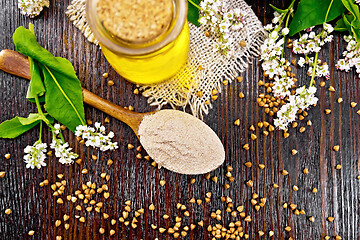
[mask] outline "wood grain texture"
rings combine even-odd
[[[271,230],[275,232],[273,239],[322,239],[326,235],[333,237],[338,234],[344,239],[360,239],[359,180],[355,179],[360,173],[360,117],[356,112],[360,107],[350,108],[350,101],[360,102],[360,84],[355,72],[344,73],[336,71],[334,64],[344,49],[344,41],[336,34],[333,42],[325,47],[319,57],[331,65],[331,79],[317,93],[319,100],[318,106],[310,110],[307,119],[312,121],[312,127],[307,126],[305,121],[299,122],[299,126],[306,126],[306,131],[299,134],[298,128],[290,130],[290,138],[284,139],[281,132],[270,133],[267,137],[262,136],[260,128],[255,129],[259,139],[250,142],[248,126],[263,120],[272,121],[256,103],[256,96],[265,90],[257,85],[257,81],[263,78],[258,60],[254,59],[249,67],[242,75],[245,79],[240,83],[234,82],[225,87],[209,114],[204,120],[219,136],[226,148],[226,163],[210,175],[219,177],[218,183],[207,180],[202,176],[185,176],[152,167],[150,163],[136,158],[137,150],[127,150],[127,143],[140,146],[136,136],[128,126],[110,117],[110,123],[106,124],[108,129],[116,132],[116,140],[121,144],[117,152],[103,153],[79,144],[72,133],[65,131],[65,137],[85,162],[80,165],[63,166],[53,157],[48,158],[47,167],[37,170],[26,169],[22,159],[24,146],[33,144],[38,138],[38,127],[14,140],[0,140],[0,171],[6,171],[6,176],[0,179],[0,239],[55,239],[56,235],[68,239],[173,239],[167,234],[162,234],[151,228],[150,224],[165,227],[173,226],[177,215],[183,218],[182,227],[203,220],[205,226],[216,223],[225,224],[235,219],[225,212],[226,205],[219,200],[220,196],[231,196],[235,206],[244,204],[246,213],[252,217],[252,222],[242,224],[250,239],[260,239],[257,232],[261,230],[267,234]],[[73,27],[64,12],[70,0],[60,1],[51,0],[51,9],[46,9],[39,17],[33,20],[21,15],[17,7],[17,1],[0,0],[0,48],[14,49],[11,36],[18,26],[33,22],[39,43],[55,55],[67,58],[72,62],[83,87],[120,106],[133,106],[137,112],[153,111],[144,98],[133,94],[134,86],[117,75],[107,62],[99,48],[87,42],[79,31]],[[23,116],[36,111],[35,106],[26,100],[28,81],[0,72],[0,122],[18,115]],[[65,200],[65,196],[81,188],[81,184],[91,181],[101,184],[107,182],[99,176],[103,171],[110,175],[109,185],[110,199],[104,199],[103,195],[97,195],[95,199],[105,203],[102,211],[110,215],[109,219],[105,219],[98,213],[75,210],[75,205]],[[117,222],[113,227],[109,220],[119,218],[125,206],[125,200],[132,200],[131,209],[145,208],[145,212],[138,220],[138,227],[133,229]],[[63,173],[67,183],[62,205],[58,205],[49,186],[40,188],[39,183],[45,179],[55,183],[57,173]],[[286,6],[288,2],[247,0],[263,23],[269,23],[273,13],[267,4],[272,3],[278,6]],[[253,192],[267,198],[266,206],[257,213],[249,201]],[[107,115],[86,105],[86,119],[103,122]],[[185,239],[212,239],[207,231],[197,226]],[[232,165],[235,180],[227,191],[223,187],[226,181],[226,165]],[[306,215],[297,216],[291,211],[282,207],[285,202],[296,204],[306,211]],[[207,191],[212,193],[212,202],[199,205],[187,203],[192,197],[203,200]],[[55,221],[62,218],[63,214],[70,215],[68,231],[64,229],[64,223],[56,229]],[[300,85],[307,84],[309,80],[303,68],[296,71]],[[182,212],[175,207],[178,202],[188,206],[190,217],[184,217]],[[215,221],[209,217],[210,213],[218,209],[222,210],[222,221]],[[110,88],[102,76],[105,71],[116,84]],[[75,219],[76,214],[84,216],[87,222],[81,223]],[[52,137],[46,130],[43,141],[50,143]],[[244,182],[251,179],[254,183],[253,188],[247,188]],[[241,146],[249,142],[250,151],[245,151]],[[340,151],[335,152],[330,149],[335,145],[340,145]],[[285,168],[290,174],[284,177],[279,173]],[[114,165],[107,166],[106,159],[114,159]],[[253,165],[252,169],[245,167],[244,163],[250,161]],[[333,94],[327,90],[330,85],[337,89]],[[266,168],[262,170],[256,167],[260,163],[266,164]],[[310,170],[307,176],[301,172],[306,166]],[[159,185],[160,179],[167,180],[164,188]],[[98,231],[101,226],[105,229],[105,235],[100,235]],[[10,215],[3,214],[6,208],[13,209]],[[31,237],[26,234],[31,228],[36,234]],[[156,211],[149,211],[148,207],[153,202]],[[172,217],[166,221],[161,217],[165,213]],[[336,219],[331,223],[325,219],[331,215]],[[297,149],[300,153],[291,156],[291,149]],[[244,100],[237,97],[241,90],[245,95]],[[240,126],[234,126],[233,121],[240,118]],[[312,187],[318,187],[319,193],[311,193]],[[314,224],[307,220],[310,215],[315,217]],[[109,238],[109,229],[113,229],[117,232]],[[345,101],[339,104],[335,101],[341,96]],[[324,109],[332,109],[330,116],[324,113]],[[5,153],[12,153],[9,160],[4,158]],[[192,177],[196,179],[195,185],[188,183]],[[87,174],[80,174],[83,168],[89,169]],[[287,226],[291,226],[290,234],[283,229]],[[291,189],[296,184],[300,190],[296,192]],[[337,164],[343,165],[341,170],[334,169]],[[275,189],[271,187],[275,182],[281,187]],[[91,155],[96,155],[99,160],[92,160]]]

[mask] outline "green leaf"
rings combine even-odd
[[[344,23],[347,28],[350,33],[351,31],[351,22],[353,21],[354,17],[353,15],[344,15],[343,17]]]
[[[357,42],[360,42],[360,16],[359,7],[351,1],[349,0],[342,0],[343,3],[346,8],[352,15],[348,15],[348,16],[352,16],[347,18],[347,22],[345,23],[349,24],[350,22],[350,31]]]
[[[269,4],[276,12],[281,13],[285,13],[289,11],[286,9],[285,10],[281,9],[278,8],[271,4]]]
[[[200,26],[199,21],[199,9],[190,2],[188,2],[188,13],[187,17],[188,21],[197,26]],[[192,2],[199,6],[199,0],[192,0]]]
[[[343,18],[339,19],[336,23],[336,24],[334,28],[335,31],[348,31],[347,27],[344,22]]]
[[[71,63],[66,59],[59,57],[55,57],[49,52],[38,44],[35,35],[29,30],[21,26],[15,30],[13,36],[13,40],[17,51],[27,56],[32,58],[37,61],[37,62],[47,66],[48,68],[53,69],[57,71],[70,78],[77,78],[75,72]]]
[[[49,114],[60,122],[68,127],[71,131],[75,132],[77,125],[85,125],[85,118],[83,104],[82,93],[82,89],[79,82],[77,78],[69,78],[62,73],[51,69],[46,66],[42,66],[42,70],[44,78],[44,82],[46,90],[45,99],[46,104],[45,109]]]
[[[336,26],[334,28],[335,31],[349,31],[350,33],[351,29],[351,28],[350,24],[349,26],[344,22],[347,20],[343,18],[346,18],[344,14],[343,13],[343,17],[336,22]]]
[[[347,10],[351,12],[354,17],[356,17],[359,21],[360,19],[359,7],[350,0],[342,0],[343,5],[345,6]]]
[[[35,96],[38,96],[40,102],[44,102],[45,100],[44,93],[45,95],[45,88],[42,81],[42,77],[39,70],[38,63],[31,58],[29,56],[29,64],[31,76],[31,80],[28,89],[26,98],[31,102],[35,102]]]
[[[0,138],[15,138],[22,134],[31,129],[35,126],[40,123],[40,119],[38,114],[30,114],[28,118],[26,118],[16,117],[10,120],[4,121],[4,122],[0,124]]]
[[[82,90],[80,82],[77,77],[72,64],[66,59],[59,57],[55,57],[49,52],[38,44],[35,35],[29,30],[22,27],[18,27],[13,35],[13,39],[17,51],[33,59],[38,64],[44,79],[45,93],[45,108],[48,113],[60,122],[68,127],[71,131],[75,131],[76,126],[81,125],[85,125],[85,118],[83,102]],[[36,82],[38,87],[39,82]]]
[[[31,80],[28,88],[27,95],[27,99],[31,102],[35,102],[35,96],[37,96],[38,97],[40,102],[44,102],[44,98],[45,88],[43,84],[42,79],[38,65],[31,57],[28,57],[29,65]],[[29,29],[34,35],[34,26],[31,22],[29,25]]]
[[[47,120],[52,124],[53,124],[55,120],[50,114],[46,113],[44,114]]]
[[[30,113],[28,117],[29,118],[26,118],[18,117],[19,122],[23,125],[29,125],[37,121],[41,120],[40,116],[38,115],[40,114],[34,113]]]
[[[358,44],[360,41],[360,28],[358,27],[354,27],[352,24],[351,30],[352,34]]]
[[[360,30],[360,20],[356,19],[353,19],[351,22],[351,24],[352,28]]]
[[[28,118],[26,118],[18,117],[19,121],[22,125],[28,125],[33,123],[39,120],[43,120],[41,116],[37,113],[30,113]],[[47,113],[44,114],[47,120],[52,124],[54,122],[54,118],[52,117]]]
[[[325,21],[326,14],[332,0],[301,0],[298,6],[291,23],[289,26],[290,31],[288,35],[292,36],[299,32],[308,28],[314,26],[321,24]],[[344,12],[345,8],[341,1],[342,0],[333,0],[333,3],[331,7],[327,18],[327,22],[333,20]]]

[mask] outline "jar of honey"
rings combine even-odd
[[[106,58],[115,70],[126,79],[136,84],[147,85],[158,83],[166,80],[174,76],[179,69],[186,63],[189,49],[189,30],[187,20],[187,0],[88,0],[86,8],[87,18],[90,27],[100,44],[102,51]]]

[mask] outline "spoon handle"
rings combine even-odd
[[[83,99],[85,103],[100,110],[121,121],[128,125],[132,128],[136,135],[138,135],[138,127],[142,119],[145,114],[131,111],[119,106],[112,103],[96,95],[85,89],[83,89]],[[31,79],[28,60],[26,57],[17,52],[7,49],[0,51],[0,69],[11,74],[30,80]]]
[[[13,75],[14,75],[27,79],[31,80],[30,74],[29,65],[27,57],[19,53],[12,50],[6,49],[5,49],[0,52],[0,69]]]
[[[128,110],[122,107],[108,101],[104,99],[85,89],[82,90],[83,94],[83,98],[85,103],[102,111],[119,120],[123,122],[132,128],[136,135],[138,135],[138,128],[145,114],[144,113],[140,113]]]

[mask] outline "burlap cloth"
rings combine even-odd
[[[238,31],[231,31],[231,34],[235,40],[235,52],[234,56],[230,58],[226,58],[219,52],[214,51],[214,45],[216,41],[216,36],[206,37],[204,33],[211,30],[205,26],[197,27],[189,22],[190,34],[190,48],[188,61],[176,75],[164,83],[148,86],[139,86],[143,96],[147,97],[147,101],[151,105],[161,109],[164,105],[169,104],[174,108],[180,108],[184,109],[189,106],[193,115],[202,119],[203,114],[207,114],[212,107],[211,95],[214,89],[220,93],[223,80],[228,80],[230,84],[240,73],[246,69],[251,58],[259,55],[259,49],[267,35],[262,25],[250,7],[242,0],[225,0],[229,9],[239,8],[245,12],[245,27]],[[85,0],[73,0],[66,13],[77,28],[81,30],[89,41],[98,44],[86,21],[85,6]],[[245,41],[247,46],[243,47],[240,46],[240,41]],[[201,91],[203,94],[196,94]]]

